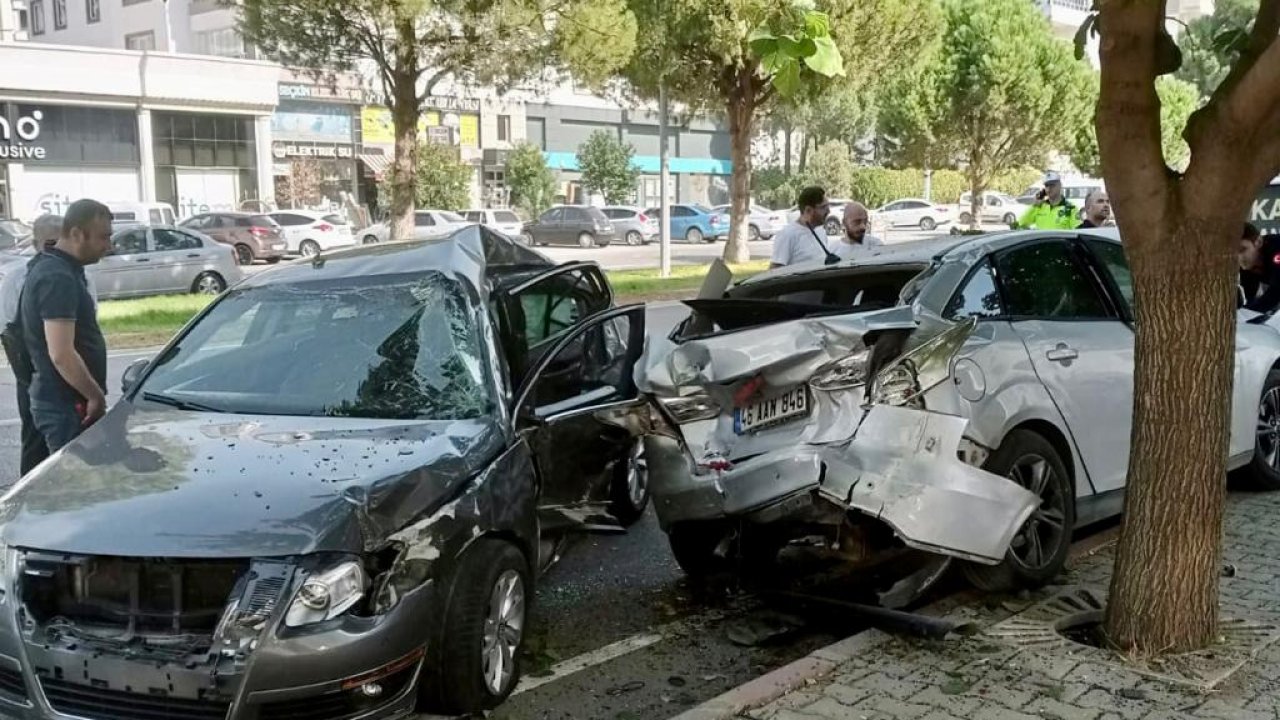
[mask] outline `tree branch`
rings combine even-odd
[[[1167,190],[1167,170],[1163,158],[1160,123],[1160,103],[1155,88],[1159,39],[1164,32],[1164,2],[1113,0],[1101,0],[1099,14],[1101,73],[1097,120],[1098,145],[1104,173],[1117,207],[1137,206],[1141,199]]]

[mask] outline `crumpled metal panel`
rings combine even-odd
[[[677,395],[682,387],[722,384],[760,374],[773,386],[804,382],[818,367],[864,347],[862,339],[868,332],[893,329],[914,329],[917,325],[911,307],[897,307],[883,311],[809,318],[774,324],[689,341],[676,345],[666,340],[651,339],[636,371],[637,385],[642,391],[662,396]]]
[[[957,455],[967,419],[900,407],[873,406],[849,446],[837,456],[828,453],[826,473],[819,491],[822,496],[885,521],[910,547],[994,563],[1003,559],[1015,534],[1039,503],[1038,497],[1015,482],[963,463]]]

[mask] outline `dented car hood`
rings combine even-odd
[[[378,548],[389,535],[448,500],[506,446],[502,431],[496,420],[413,421],[195,413],[120,402],[90,430],[24,478],[0,500],[0,540],[8,545],[72,553],[162,557],[250,557],[283,556],[325,551],[357,553]]]

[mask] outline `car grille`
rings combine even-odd
[[[10,699],[22,701],[27,699],[27,693],[25,683],[22,675],[20,671],[9,668],[0,667],[0,694]]]
[[[265,703],[260,707],[259,720],[345,720],[360,716],[397,701],[411,681],[416,668],[415,664],[377,681],[382,688],[382,693],[376,698],[367,697],[358,688],[294,700]]]
[[[229,712],[230,703],[222,702],[190,700],[109,690],[45,678],[41,680],[42,687],[51,706],[59,713],[97,720],[223,720]]]

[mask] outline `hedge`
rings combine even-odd
[[[910,197],[924,197],[924,172],[918,169],[894,169],[878,167],[856,167],[851,169],[849,181],[850,197],[874,209],[894,200]],[[754,201],[767,207],[778,209],[792,206],[804,182],[798,175],[787,176],[777,167],[764,167],[754,174],[752,185]],[[961,194],[968,191],[969,185],[963,173],[953,170],[933,171],[930,199],[938,203],[953,204],[958,202]],[[1040,172],[1032,168],[1006,172],[997,177],[989,189],[1016,195],[1020,194],[1040,178]]]

